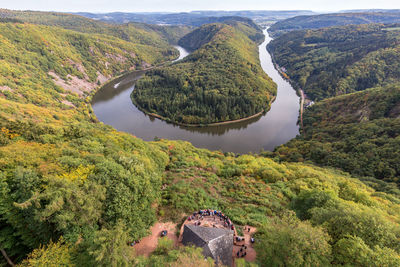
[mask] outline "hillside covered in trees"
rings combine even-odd
[[[15,21],[45,25],[50,26],[56,26],[80,32],[112,35],[113,36],[122,39],[126,41],[130,41],[136,44],[149,45],[155,45],[160,46],[162,43],[165,47],[166,42],[176,44],[180,38],[191,31],[193,27],[180,25],[178,26],[163,26],[138,23],[114,24],[110,24],[100,21],[90,19],[80,16],[67,13],[33,11],[17,11],[4,9],[0,9],[0,19],[11,19]]]
[[[273,40],[268,47],[274,57],[277,64],[286,68],[286,73],[297,86],[303,89],[309,98],[313,100],[320,100],[325,98],[363,90],[369,88],[399,81],[400,72],[400,32],[397,25],[369,24],[371,25],[355,25],[326,28],[315,30],[292,31]]]
[[[298,16],[279,21],[271,26],[269,29],[270,34],[275,37],[294,30],[311,29],[316,29],[335,26],[354,25],[366,24],[381,23],[389,24],[392,23],[400,23],[400,10],[391,10],[393,11],[381,12],[356,12],[340,13],[326,14],[314,15]]]
[[[206,124],[245,118],[268,110],[276,91],[276,86],[273,82],[262,70],[258,56],[257,42],[261,42],[261,30],[253,24],[245,24],[240,21],[227,24],[210,24],[202,26],[182,38],[179,43],[190,50],[196,50],[191,55],[173,65],[160,69],[155,69],[149,72],[137,83],[132,95],[133,102],[147,113],[154,113],[169,121],[187,124]]]
[[[132,35],[128,41],[103,33],[86,33],[64,29],[60,27],[23,23],[19,20],[6,18],[0,25],[0,181],[1,202],[0,207],[0,250],[17,263],[34,248],[38,248],[51,240],[57,241],[61,234],[66,242],[76,241],[87,234],[93,236],[95,229],[104,231],[119,224],[125,229],[129,224],[143,234],[155,216],[148,204],[153,202],[154,194],[146,195],[155,189],[163,169],[161,156],[154,162],[146,162],[152,168],[142,172],[138,169],[121,173],[114,159],[122,157],[123,145],[134,149],[142,143],[132,144],[136,139],[125,140],[124,136],[107,127],[96,124],[87,97],[101,84],[125,71],[143,68],[177,58],[178,53],[160,36],[155,43],[143,43],[143,38],[155,38],[151,32],[142,31],[141,39],[136,41]],[[104,168],[98,182],[84,182],[94,168]],[[106,146],[110,142],[106,155],[90,146],[102,143]],[[53,257],[61,263],[70,259],[64,253]],[[134,153],[152,154],[152,148],[146,146]],[[101,207],[108,197],[110,206],[107,212]],[[79,136],[85,138],[74,144],[68,142]],[[84,162],[86,156],[97,162]],[[129,217],[133,213],[141,214],[141,217]],[[132,206],[117,207],[124,202]],[[123,193],[119,194],[118,190],[126,191],[130,198]],[[73,230],[68,235],[63,229]],[[110,170],[116,167],[114,175]],[[135,179],[131,172],[137,172]],[[141,213],[147,209],[150,214]],[[109,226],[99,228],[100,224]],[[135,194],[134,189],[141,193]]]
[[[282,159],[290,161],[305,161],[310,160],[320,165],[337,167],[358,176],[369,176],[400,184],[400,83],[378,87],[359,92],[326,99],[315,104],[304,112],[302,135],[277,148],[276,152]]]
[[[184,47],[190,51],[194,51],[198,49],[211,41],[221,28],[218,27],[201,27],[189,33],[181,38],[178,43],[180,46]],[[217,21],[221,23],[234,27],[238,29],[254,42],[259,43],[263,42],[264,38],[264,34],[262,33],[261,28],[249,19],[237,17],[223,17]]]
[[[176,248],[164,239],[150,257],[137,256],[128,243],[147,235],[149,227],[157,220],[181,221],[185,215],[198,209],[211,208],[223,210],[237,226],[247,224],[258,227],[256,236],[257,264],[261,266],[341,266],[345,265],[366,266],[400,266],[400,191],[395,185],[371,178],[360,180],[340,171],[301,163],[283,163],[257,155],[238,155],[198,149],[186,142],[163,140],[155,142],[145,142],[127,133],[119,132],[97,121],[92,111],[88,94],[96,88],[95,78],[108,75],[113,76],[136,66],[139,58],[151,64],[172,59],[173,55],[153,57],[140,53],[135,42],[128,42],[106,34],[89,34],[55,27],[14,22],[0,22],[0,233],[1,265],[6,265],[6,259],[22,266],[183,266],[190,264],[213,266],[212,261],[204,261],[200,251],[193,248]],[[71,91],[69,85],[78,79],[90,81],[87,94]],[[162,48],[153,45],[152,56],[161,54]],[[398,114],[391,105],[387,107],[389,114]],[[63,84],[54,74],[63,79]]]
[[[398,183],[400,175],[399,147],[400,123],[399,117],[400,103],[400,64],[400,32],[395,25],[369,24],[326,28],[315,30],[294,31],[283,35],[274,40],[269,48],[273,53],[278,64],[287,68],[287,74],[297,86],[301,87],[311,100],[322,100],[306,110],[303,117],[302,135],[275,150],[281,159],[292,161],[311,161],[320,165],[337,167],[358,176],[369,176]]]

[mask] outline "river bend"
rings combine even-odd
[[[112,126],[117,130],[131,133],[136,136],[147,141],[152,141],[155,137],[176,140],[187,140],[197,147],[236,153],[258,152],[263,149],[271,150],[295,137],[300,132],[297,123],[299,112],[299,98],[289,82],[283,79],[274,67],[271,57],[265,46],[272,40],[265,29],[265,40],[259,47],[260,62],[263,69],[273,80],[278,86],[276,101],[272,103],[270,111],[260,117],[232,124],[199,128],[178,126],[161,120],[150,117],[143,113],[131,102],[130,95],[134,89],[135,81],[143,75],[145,71],[135,72],[114,80],[99,90],[93,98],[92,107],[98,119],[104,123]],[[188,55],[187,50],[177,46],[180,54],[179,60]]]

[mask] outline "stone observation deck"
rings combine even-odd
[[[179,241],[181,241],[183,231],[185,225],[193,225],[197,226],[217,228],[229,230],[233,230],[234,236],[237,236],[236,228],[231,221],[228,216],[224,215],[222,212],[215,210],[199,210],[201,211],[195,212],[186,219],[183,224],[181,228]]]
[[[183,224],[180,231],[179,241],[184,245],[192,245],[203,248],[203,254],[204,256],[213,258],[218,265],[220,263],[227,266],[232,266],[232,256],[234,241],[234,237],[237,236],[236,228],[228,217],[221,212],[216,210],[211,210],[201,210],[190,215]]]

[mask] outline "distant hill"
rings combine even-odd
[[[275,37],[289,31],[305,29],[315,29],[334,26],[340,26],[352,24],[359,24],[382,23],[400,23],[400,11],[398,12],[395,11],[391,12],[385,11],[387,12],[373,12],[351,13],[341,13],[327,14],[307,16],[299,16],[280,21],[274,24],[269,28],[269,32]]]
[[[0,19],[5,20],[12,20],[22,22],[52,26],[56,26],[76,31],[87,33],[94,33],[111,35],[124,40],[149,45],[159,44],[166,41],[175,45],[180,38],[192,30],[192,27],[182,26],[167,26],[151,25],[140,23],[115,24],[88,18],[75,14],[55,12],[27,11],[17,11],[5,9],[0,9]]]
[[[217,18],[213,17],[210,17],[206,20],[214,21],[219,23],[223,23],[234,27],[239,28],[252,40],[257,43],[261,43],[264,39],[264,35],[261,31],[260,27],[254,23],[251,19],[239,17],[221,17]],[[179,45],[184,47],[189,50],[193,51],[199,48],[204,44],[209,42],[213,38],[216,33],[214,30],[217,28],[201,27],[197,29],[186,35],[179,40]]]
[[[211,17],[236,16],[251,18],[256,21],[275,21],[301,15],[311,15],[316,13],[306,10],[295,10],[293,11],[199,11],[176,13],[130,13],[124,12],[102,13],[102,14],[82,12],[76,14],[93,19],[116,23],[140,22],[144,23],[155,24],[185,25],[200,26],[208,23],[219,22],[208,18]]]
[[[390,13],[395,13],[400,12],[400,9],[352,9],[350,10],[343,10],[339,12],[342,13],[356,13],[369,12],[373,12]]]

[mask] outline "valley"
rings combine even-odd
[[[400,191],[399,187],[400,145],[399,25],[395,24],[398,11],[371,11],[314,15],[308,11],[275,11],[211,12],[110,14],[109,23],[103,15],[93,19],[67,13],[0,9],[0,236],[1,266],[214,266],[219,259],[215,248],[233,261],[231,266],[336,266],[400,266]],[[210,238],[205,234],[200,238],[208,245],[187,246],[178,240],[183,223],[189,221],[202,233],[224,233]],[[295,90],[302,90],[314,104],[303,109],[303,122],[298,126],[300,100]],[[260,116],[239,122],[213,126],[206,125],[244,119],[262,112]],[[249,255],[238,243],[241,236],[245,237]],[[146,20],[168,22],[175,25],[145,24]],[[263,25],[276,24],[263,32],[252,19]],[[218,239],[226,243],[218,246],[207,243]],[[161,115],[161,120],[145,113]],[[217,218],[220,224],[211,226]],[[279,73],[272,61],[279,65]]]

